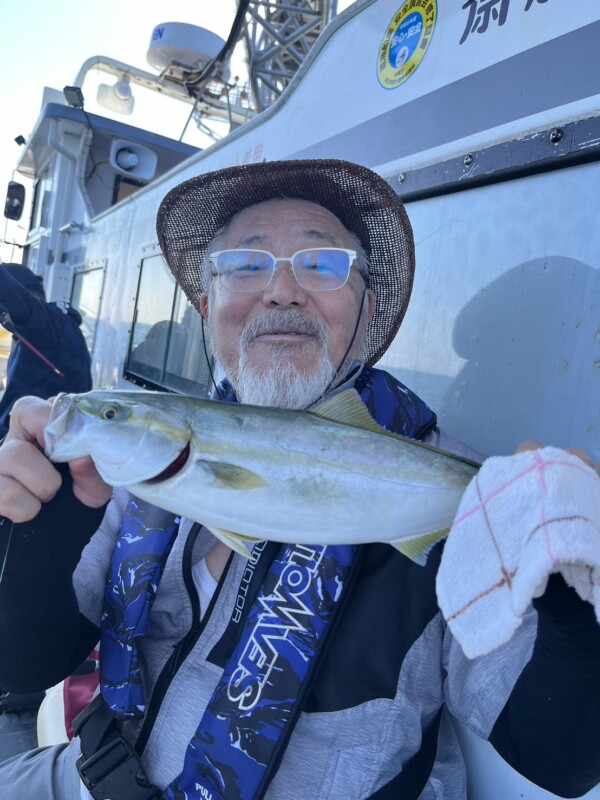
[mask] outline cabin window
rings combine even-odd
[[[34,186],[34,191],[30,229],[46,228],[49,226],[50,210],[50,203],[52,196],[52,181],[48,174],[47,169],[42,176],[37,180]]]
[[[82,324],[81,329],[89,349],[92,353],[97,323],[98,322],[104,275],[104,268],[78,269],[74,275],[73,284],[70,302],[80,313],[82,317]]]
[[[142,259],[128,352],[124,368],[124,378],[146,388],[166,390],[205,397],[210,394],[211,380],[202,341],[201,316],[189,303],[177,285],[162,256],[158,254]],[[206,333],[208,350],[208,333]]]

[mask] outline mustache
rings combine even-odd
[[[246,347],[260,335],[284,332],[291,332],[312,335],[323,345],[327,345],[327,333],[323,323],[306,317],[303,313],[295,309],[291,309],[287,311],[267,311],[256,317],[247,324],[242,332],[241,341],[242,348]]]

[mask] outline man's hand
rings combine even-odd
[[[50,414],[51,402],[32,397],[23,397],[16,402],[11,412],[10,427],[4,443],[0,448],[0,514],[17,523],[31,520],[40,512],[41,504],[54,498],[61,484],[61,475],[44,455],[44,429]],[[109,500],[113,490],[100,477],[91,459],[83,458],[70,462],[69,466],[73,481],[73,493],[80,502],[92,508],[98,508]]]
[[[595,463],[587,453],[577,448],[565,448],[566,451],[578,457],[587,465],[593,468],[600,477],[600,463]],[[517,453],[525,451],[539,449],[545,446],[535,440],[528,440],[517,447],[516,452]]]

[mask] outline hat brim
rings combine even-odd
[[[203,267],[207,248],[217,232],[238,212],[252,205],[277,197],[299,198],[318,203],[333,213],[362,243],[369,260],[369,286],[376,295],[376,310],[368,328],[365,361],[371,365],[381,358],[397,333],[407,308],[413,284],[415,259],[412,229],[402,202],[388,183],[367,167],[345,161],[325,159],[266,162],[236,166],[197,176],[174,187],[162,201],[156,218],[159,243],[173,275],[194,307],[199,309],[200,297],[205,290]]]

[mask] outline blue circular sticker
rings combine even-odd
[[[412,56],[421,40],[420,32],[423,26],[423,16],[419,13],[412,13],[399,25],[390,43],[388,60],[390,66],[394,69],[400,69]]]
[[[378,62],[378,78],[381,85],[387,89],[395,88],[403,83],[416,69],[425,55],[434,30],[437,14],[437,0],[407,0],[396,13],[389,24],[379,49]]]

